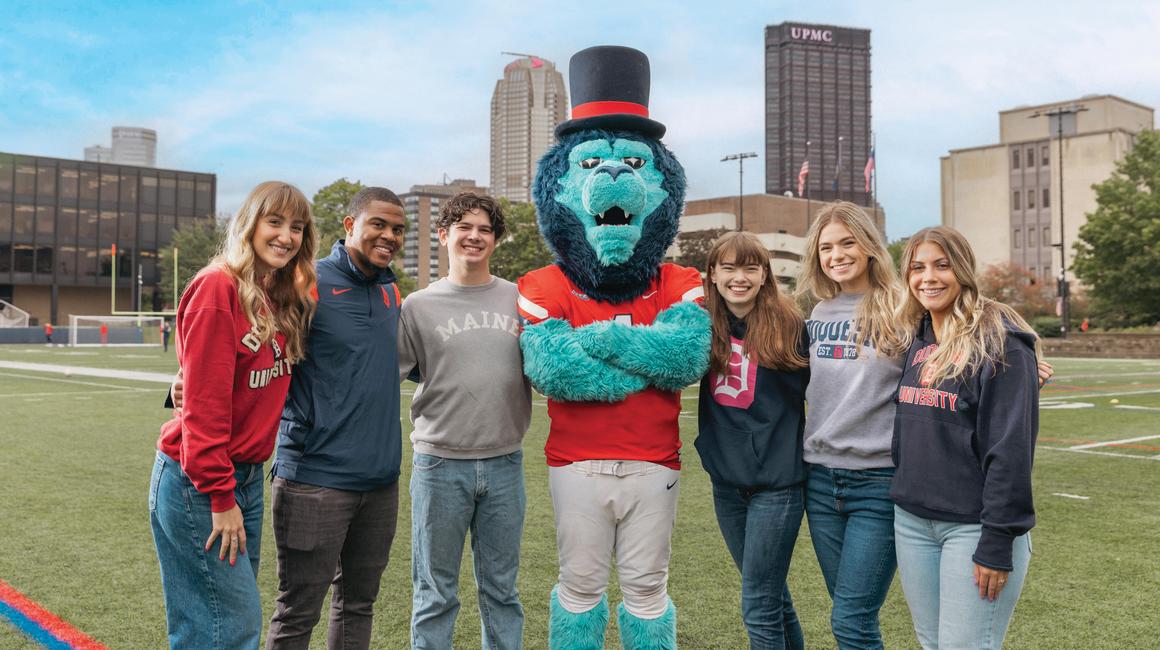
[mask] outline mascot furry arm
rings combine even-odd
[[[582,292],[550,290],[534,277],[548,268],[521,278],[521,310],[532,316],[520,339],[525,357],[525,372],[540,392],[557,400],[616,402],[649,386],[675,392],[700,378],[707,369],[710,328],[709,317],[695,301],[700,292],[688,291],[673,296],[649,324],[633,324],[635,304],[665,293],[678,277],[687,285],[700,282],[695,270],[659,264],[676,233],[686,185],[682,167],[659,141],[634,132],[587,129],[568,134],[541,159],[534,189],[540,229],[558,259],[556,269]],[[575,327],[563,315],[570,310],[560,295],[582,307],[603,303],[614,317]]]

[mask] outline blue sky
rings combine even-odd
[[[690,199],[735,194],[737,165],[718,162],[727,153],[752,150],[762,155],[746,165],[746,193],[763,190],[763,28],[789,19],[872,29],[873,125],[877,135],[880,198],[887,211],[889,237],[900,237],[939,220],[939,157],[951,149],[997,142],[998,110],[1110,92],[1153,107],[1160,106],[1160,5],[1135,2],[975,3],[847,2],[678,2],[586,3],[480,2],[115,2],[6,1],[0,32],[0,150],[79,159],[86,145],[107,144],[112,125],[146,126],[159,131],[158,166],[217,173],[219,211],[233,211],[250,186],[273,177],[296,183],[308,194],[336,178],[346,177],[405,191],[411,184],[439,182],[444,173],[488,183],[489,99],[511,51],[536,53],[566,69],[571,53],[594,44],[629,44],[649,54],[653,72],[651,114],[670,129],[665,141],[687,167]]]

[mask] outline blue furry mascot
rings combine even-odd
[[[701,306],[703,283],[697,270],[661,263],[676,234],[685,192],[684,168],[659,140],[666,127],[648,118],[649,64],[645,54],[626,47],[600,46],[577,52],[569,64],[574,118],[557,126],[558,143],[541,158],[533,192],[540,230],[558,260],[553,265],[528,273],[519,280],[519,309],[526,325],[521,337],[526,375],[547,398],[551,427],[546,449],[557,534],[560,578],[551,595],[549,645],[554,650],[602,649],[610,613],[606,591],[614,557],[624,601],[618,606],[618,624],[624,649],[631,650],[676,649],[676,610],[667,593],[668,567],[678,494],[680,390],[707,372],[711,321]]]

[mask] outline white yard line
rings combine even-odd
[[[12,377],[36,380],[41,381],[80,385],[94,386],[119,389],[126,391],[150,391],[151,389],[113,384],[66,379],[62,379],[33,375],[26,375],[14,373],[0,373],[0,377]]]
[[[1057,496],[1067,498],[1081,500],[1090,500],[1090,497],[1086,496],[1077,495],[1068,493],[1053,493],[1053,496]]]
[[[56,392],[28,393],[17,393],[0,395],[0,398],[17,398],[40,397],[72,396],[81,395],[101,395],[124,394],[135,394],[148,389],[135,388],[129,387],[118,387],[118,390],[84,391],[68,391]]]
[[[109,378],[155,383],[172,384],[173,374],[103,368],[85,367],[9,361],[0,361],[0,367],[9,369],[72,375]]]
[[[1122,409],[1134,410],[1149,411],[1160,411],[1160,407],[1139,406],[1135,405],[1116,405],[1115,408]]]
[[[1107,456],[1123,458],[1127,458],[1145,460],[1160,460],[1160,456],[1149,456],[1126,454],[1078,449],[1074,449],[1062,447],[1057,447],[1042,445],[1038,445],[1037,450],[1043,449],[1074,453]]]
[[[1068,394],[1058,394],[1044,395],[1043,399],[1055,400],[1100,397],[1114,397],[1131,395],[1154,394],[1160,393],[1160,389],[1148,389],[1146,390],[1116,392],[1086,393]]]
[[[1088,449],[1142,441],[1160,438],[1160,434],[1155,435],[1151,435],[1111,441],[1096,442],[1073,446],[1068,448],[1074,451]]]
[[[1160,376],[1160,371],[1142,371],[1138,372],[1103,373],[1093,374],[1080,374],[1064,375],[1052,377],[1052,382],[1063,382],[1072,381],[1078,378],[1098,378],[1136,376]]]

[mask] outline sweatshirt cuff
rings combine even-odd
[[[1014,536],[1001,533],[984,527],[981,532],[979,541],[972,559],[977,564],[994,570],[1013,571],[1012,552]]]
[[[235,507],[236,503],[233,490],[224,492],[215,492],[210,494],[211,506],[211,512],[216,513],[225,512]]]

